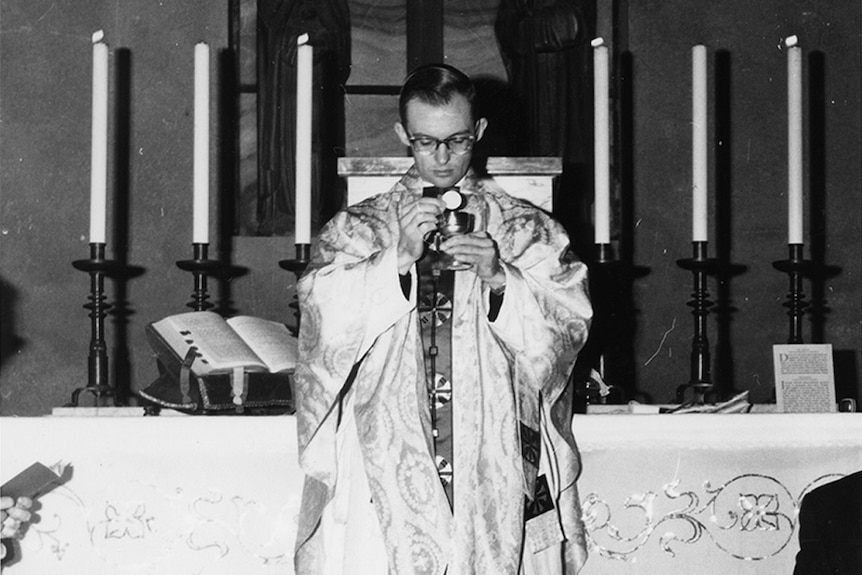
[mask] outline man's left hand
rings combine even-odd
[[[481,280],[492,288],[498,288],[505,284],[506,278],[505,272],[500,264],[498,247],[496,241],[485,231],[452,236],[441,243],[440,249],[450,255],[459,262],[471,265]]]
[[[19,497],[16,501],[10,497],[4,496],[0,498],[0,537],[5,538],[17,536],[23,524],[27,522],[31,519],[31,515],[29,511],[33,503],[31,499],[26,497]]]

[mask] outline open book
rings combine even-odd
[[[215,312],[197,311],[169,316],[148,326],[182,359],[186,357],[191,347],[195,347],[198,355],[190,369],[197,375],[228,373],[238,367],[250,372],[290,372],[295,368],[297,357],[297,341],[284,324],[252,316],[237,316],[226,320]]]

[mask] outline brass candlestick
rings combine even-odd
[[[616,303],[609,296],[609,289],[620,274],[620,262],[614,259],[612,245],[604,243],[596,243],[596,257],[590,278],[590,290],[593,295],[594,319],[590,335],[590,343],[595,355],[590,367],[591,371],[586,377],[585,388],[582,392],[587,404],[597,403],[602,404],[607,403],[611,388],[620,389],[613,382],[608,370],[609,345],[612,345],[613,333],[616,327],[613,309]],[[599,374],[601,381],[597,381],[592,370]]]
[[[192,272],[194,279],[192,298],[186,305],[196,311],[206,311],[215,305],[208,301],[209,297],[207,286],[208,282],[207,279],[209,275],[213,275],[222,268],[221,263],[215,260],[208,259],[208,243],[193,243],[193,260],[182,260],[177,262],[177,266],[182,270]]]
[[[693,287],[692,298],[687,305],[691,307],[694,320],[694,334],[692,338],[692,349],[690,359],[691,374],[689,382],[678,387],[677,392],[677,400],[683,403],[686,390],[691,390],[693,394],[692,402],[696,404],[703,404],[707,394],[714,390],[711,372],[710,345],[708,340],[706,323],[710,308],[713,304],[709,299],[709,295],[707,287],[707,276],[717,270],[717,260],[706,257],[708,242],[704,241],[692,241],[693,254],[692,258],[678,260],[677,263],[681,268],[691,270],[693,277]]]
[[[283,269],[293,272],[295,274],[297,282],[307,268],[310,258],[310,244],[302,243],[295,244],[296,256],[294,259],[279,261],[279,266]],[[297,322],[297,332],[298,334],[300,319],[300,310],[297,302],[293,302],[289,305],[294,308]]]
[[[103,397],[110,396],[114,398],[114,405],[120,405],[119,398],[109,380],[107,346],[105,340],[104,317],[112,305],[105,303],[104,286],[104,276],[119,269],[117,262],[105,259],[105,243],[90,243],[90,258],[85,260],[76,260],[71,263],[76,269],[90,273],[90,289],[89,302],[82,307],[90,310],[91,328],[91,336],[88,359],[88,386],[75,389],[68,407],[78,407],[79,397],[82,392],[92,393],[97,404]]]
[[[809,305],[805,300],[805,295],[802,290],[802,278],[811,272],[813,266],[811,261],[804,259],[803,254],[804,244],[788,244],[789,255],[788,259],[773,262],[773,268],[788,274],[789,280],[789,290],[787,294],[787,301],[782,305],[788,309],[789,325],[789,333],[787,343],[792,344],[803,343],[802,330],[802,319],[806,309]]]

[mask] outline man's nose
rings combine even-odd
[[[449,149],[448,144],[444,141],[439,141],[434,154],[436,162],[442,165],[447,164],[450,158],[451,153]]]

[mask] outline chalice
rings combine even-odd
[[[448,189],[440,196],[446,205],[446,209],[438,216],[437,227],[437,233],[435,239],[437,258],[434,265],[436,269],[445,270],[465,270],[471,268],[470,264],[463,263],[458,261],[450,255],[440,250],[440,244],[442,240],[458,235],[469,233],[474,230],[475,218],[474,214],[460,210],[466,203],[465,197],[458,191],[454,189]]]

